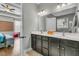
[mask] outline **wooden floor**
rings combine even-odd
[[[7,48],[0,48],[0,56],[13,56],[13,48],[11,47]],[[33,50],[29,50],[31,51],[26,52],[24,56],[43,56],[37,52]],[[15,51],[15,53],[16,53],[16,52]],[[20,56],[20,55],[19,54],[19,56]]]
[[[11,47],[7,48],[0,48],[0,56],[11,56],[12,54],[13,48]]]

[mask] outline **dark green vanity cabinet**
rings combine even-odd
[[[34,50],[40,53],[45,56],[79,56],[79,41],[74,41],[67,39],[63,39],[54,37],[50,37],[41,35],[37,35],[33,34],[31,35],[31,39],[32,43],[31,41],[32,44],[31,45],[33,50]]]
[[[66,39],[60,41],[60,56],[79,56],[79,42],[77,41],[65,40]]]
[[[33,35],[32,33],[31,38],[31,46],[33,50],[36,50],[36,35]]]
[[[49,44],[48,37],[46,36],[42,36],[41,40],[42,38],[42,54],[46,56],[50,55],[49,54]]]
[[[42,43],[41,36],[40,35],[36,35],[36,51],[40,53],[42,52]]]
[[[48,42],[48,37],[47,36],[43,36],[39,35],[31,34],[31,45],[32,49],[40,53],[45,56],[48,56],[49,54],[49,50],[47,49],[49,49],[48,45],[49,47]]]

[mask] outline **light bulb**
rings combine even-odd
[[[57,9],[61,8],[60,7],[60,5],[57,5]]]
[[[47,15],[48,11],[46,10],[42,11],[37,14],[41,16]]]
[[[62,4],[62,7],[66,6],[66,4]]]

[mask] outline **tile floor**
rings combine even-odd
[[[29,56],[43,56],[41,54],[33,50],[31,50],[25,53],[27,54],[24,55]]]

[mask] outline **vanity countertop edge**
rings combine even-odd
[[[63,34],[63,32],[56,32],[52,35],[47,34],[47,32],[43,32],[43,33],[36,31],[35,32],[31,32],[31,34],[34,34],[43,36],[52,37],[64,39],[75,41],[79,41],[79,33],[64,33],[64,37]]]

